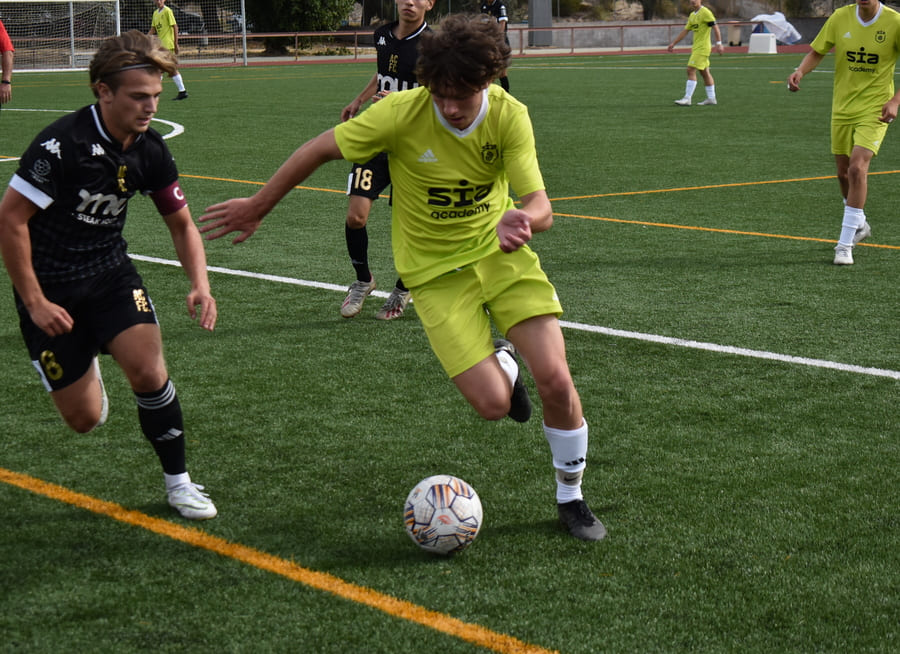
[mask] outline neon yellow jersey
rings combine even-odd
[[[835,48],[835,68],[833,90],[832,121],[836,123],[852,123],[863,117],[878,117],[882,106],[894,95],[894,71],[900,48],[900,13],[882,4],[877,16],[867,24],[861,23],[857,15],[857,5],[849,5],[837,9],[827,21],[811,45],[816,52],[823,55]]]
[[[452,270],[468,265],[499,249],[495,227],[503,213],[514,205],[509,196],[510,186],[520,197],[545,188],[538,164],[532,126],[526,107],[495,84],[483,93],[481,112],[469,128],[458,130],[446,123],[435,106],[427,88],[422,87],[388,95],[358,116],[335,127],[335,137],[343,157],[351,161],[367,161],[380,152],[387,152],[392,183],[392,245],[396,269],[407,286],[414,287]]]
[[[711,35],[712,26],[716,20],[714,15],[710,9],[702,5],[696,12],[692,12],[689,16],[685,28],[693,33],[692,54],[707,56],[711,53]]]
[[[160,10],[154,11],[152,16],[151,25],[155,30],[158,37],[163,46],[169,50],[174,52],[175,46],[175,40],[174,29],[176,25],[176,20],[172,8],[165,6]]]

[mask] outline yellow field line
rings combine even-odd
[[[615,197],[650,194],[704,190],[738,187],[761,185],[791,183],[836,179],[836,175],[814,177],[746,182],[740,182],[701,186],[635,191],[629,191],[568,197],[552,198],[553,202],[559,201]],[[900,170],[892,171],[869,172],[869,175],[897,174]]]
[[[202,531],[157,518],[26,475],[0,468],[0,481],[158,534],[282,576],[302,584],[381,611],[389,615],[415,623],[502,654],[551,654],[552,650],[548,650],[490,630],[379,592],[347,582],[330,574],[304,568],[294,563],[241,544],[233,543]]]
[[[835,239],[828,239],[779,234],[726,229],[645,221],[629,220],[594,216],[554,212],[554,216],[568,217],[607,222],[678,229],[761,237],[805,241],[811,241],[827,243],[835,243]],[[864,247],[900,250],[900,246],[862,242],[857,244],[856,247]]]
[[[804,241],[811,241],[827,243],[835,243],[835,239],[827,239],[781,234],[755,232],[675,224],[646,221],[629,220],[578,214],[565,213],[554,211],[555,216],[637,225],[689,230]],[[835,179],[835,175],[819,177],[732,183],[716,185],[637,191],[632,191],[593,195],[552,198],[551,202],[621,196],[675,192],[758,185]],[[223,181],[261,186],[265,182],[259,182],[191,175],[180,175],[184,177],[215,181]],[[900,246],[870,243],[858,243],[859,247],[865,247],[900,250]],[[297,186],[298,189],[321,191],[335,193],[346,193],[338,190],[312,187]],[[872,175],[893,174],[900,173],[900,170],[868,173]]]

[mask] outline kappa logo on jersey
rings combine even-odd
[[[417,160],[422,163],[437,163],[438,161],[437,157],[433,153],[429,147]]]
[[[61,153],[61,145],[54,137],[49,140],[42,143],[41,142],[41,146],[51,154],[56,155],[58,159],[62,160]]]
[[[385,38],[382,36],[381,36],[378,41],[376,45],[383,46],[387,44]]]
[[[101,144],[95,143],[92,144],[91,153],[92,156],[102,156],[106,154],[104,149]]]

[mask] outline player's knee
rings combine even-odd
[[[79,434],[85,434],[90,432],[101,424],[101,410],[97,409],[83,408],[78,411],[67,414],[62,414],[63,419],[69,428]]]
[[[351,229],[361,229],[367,226],[368,214],[363,214],[356,212],[348,212],[346,220],[346,225]]]
[[[492,421],[496,421],[505,417],[510,412],[511,393],[486,393],[473,398],[469,398],[470,403],[482,419]]]
[[[534,379],[538,393],[544,406],[552,406],[561,409],[571,406],[578,402],[578,395],[570,375],[567,370],[561,368],[549,374],[539,376]]]

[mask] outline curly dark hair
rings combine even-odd
[[[119,36],[110,37],[103,41],[92,59],[89,67],[90,83],[95,97],[99,97],[97,86],[102,82],[108,85],[115,92],[119,85],[118,74],[125,70],[140,68],[156,69],[162,73],[173,74],[177,69],[177,60],[174,54],[162,45],[158,38],[146,34],[137,30],[131,30]]]
[[[420,84],[443,94],[452,95],[463,89],[474,91],[480,90],[502,75],[509,65],[511,48],[505,41],[501,26],[492,17],[485,15],[466,15],[458,14],[445,17],[436,30],[421,35],[416,73]]]

